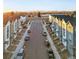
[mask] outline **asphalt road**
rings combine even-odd
[[[43,41],[44,38],[41,33],[43,29],[42,28],[41,20],[33,20],[31,26],[30,31],[31,29],[30,38],[29,42],[26,42],[24,43],[27,44],[28,43],[28,52],[27,50],[26,52],[27,48],[23,49],[25,50],[25,53],[24,51],[25,55],[24,59],[48,59],[47,50],[47,48],[44,43],[44,39]],[[26,55],[30,56],[27,58]]]

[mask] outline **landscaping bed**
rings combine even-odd
[[[9,51],[14,51],[15,50],[17,46],[13,45],[11,45],[6,49]]]
[[[3,59],[11,59],[12,53],[8,52],[4,52],[3,55]]]

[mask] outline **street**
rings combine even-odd
[[[44,43],[44,39],[43,41],[44,38],[41,33],[43,29],[42,27],[41,20],[35,20],[37,19],[33,20],[30,28],[31,32],[29,35],[30,35],[30,40],[27,42],[25,42],[25,46],[28,45],[28,47],[25,47],[24,50],[24,59],[48,59],[47,50],[47,48]]]

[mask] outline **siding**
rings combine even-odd
[[[7,44],[5,44],[5,48],[4,49],[6,50],[10,44],[10,22],[9,20],[4,28],[5,30],[4,38],[5,36],[4,41],[7,41]],[[9,34],[8,35],[9,37],[7,39],[7,26],[9,30]]]
[[[55,15],[51,16],[50,20],[51,18],[52,23],[51,27],[58,36],[61,41],[67,49],[68,50],[68,59],[70,58],[71,59],[73,58],[76,53],[75,51],[76,47],[76,35],[75,22],[76,21],[73,21],[77,19],[72,19],[74,18],[67,16],[69,17],[62,15]],[[58,17],[58,18],[57,19],[57,17]],[[54,21],[52,21],[52,20],[53,20]]]
[[[67,31],[67,45],[68,53],[69,57],[73,56],[73,33]]]

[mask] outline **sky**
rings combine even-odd
[[[69,11],[67,10],[71,11],[69,10],[76,10],[76,0],[4,0],[3,3],[3,8],[4,12],[9,11],[32,11],[36,10],[34,11],[39,10],[48,11],[49,10],[60,11],[65,10]]]

